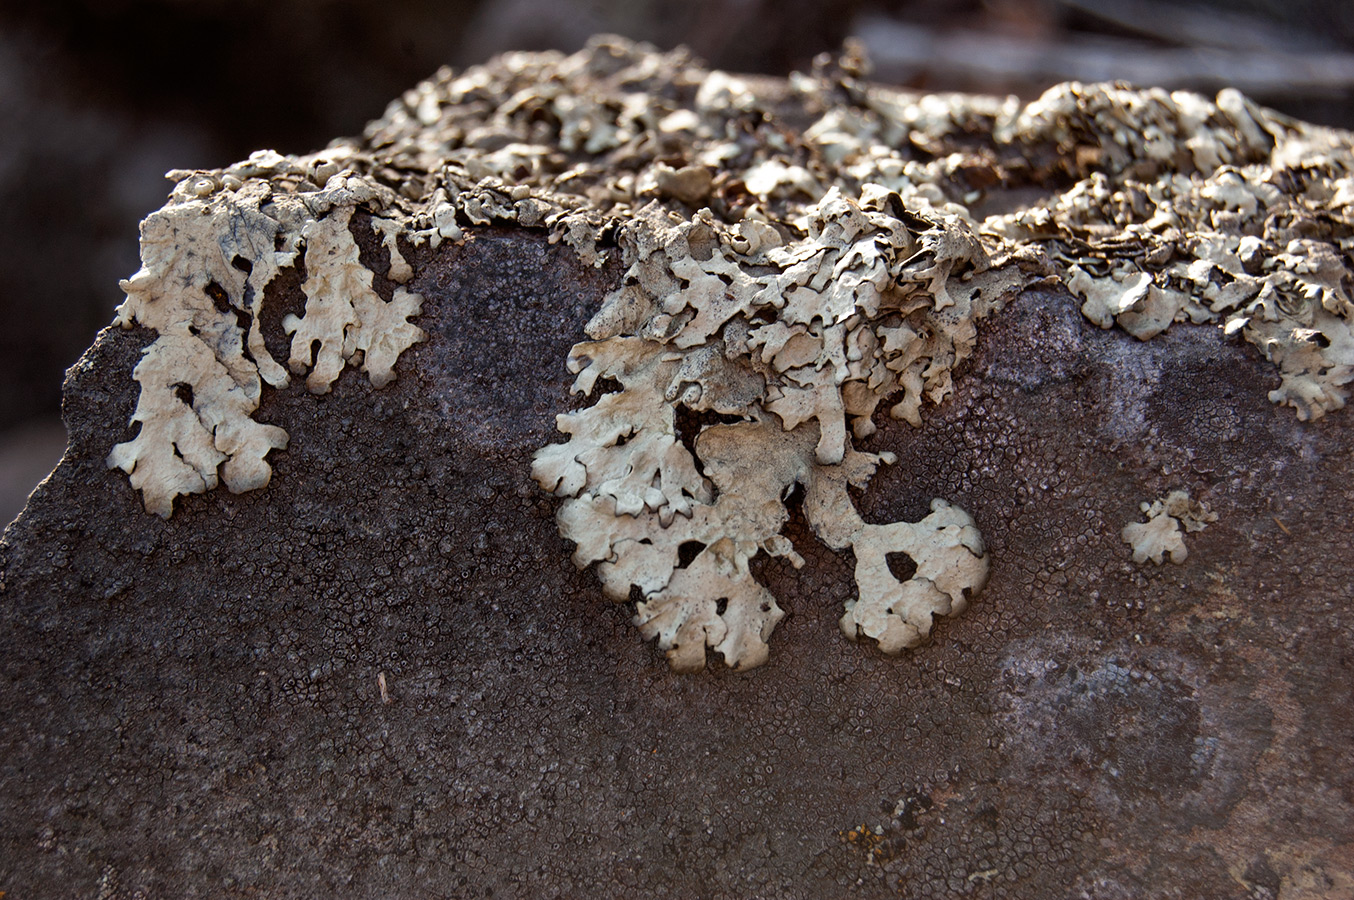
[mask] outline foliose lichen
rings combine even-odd
[[[371,289],[371,272],[360,264],[349,221],[357,203],[379,210],[390,191],[345,171],[323,172],[324,164],[263,153],[220,173],[170,173],[181,178],[168,204],[141,223],[142,268],[122,285],[128,296],[117,312],[117,324],[152,328],[157,334],[133,372],[142,389],[132,421],[141,425],[136,437],[113,448],[107,462],[128,472],[149,511],[169,518],[176,496],[214,488],[219,476],[233,492],[265,487],[271,478],[267,452],[287,447],[288,436],[282,428],[253,421],[264,382],[277,389],[288,386],[289,376],[267,351],[261,332],[260,309],[269,285],[279,272],[303,257],[308,275],[302,289],[308,299],[303,317],[289,317],[285,328],[294,335],[289,366],[295,374],[306,374],[309,390],[325,393],[348,361],[361,365],[378,388],[393,378],[393,360],[424,333],[406,320],[421,311],[421,298],[400,288],[388,304]],[[330,174],[322,188],[307,179]]]
[[[469,229],[494,223],[545,229],[593,266],[618,256],[626,274],[597,311],[567,362],[592,405],[558,418],[567,442],[542,448],[533,467],[536,480],[560,497],[559,522],[580,566],[595,565],[607,595],[621,600],[639,591],[636,621],[681,670],[700,668],[709,646],[739,669],[762,663],[781,608],[748,567],[759,552],[801,562],[784,535],[786,493],[801,485],[807,519],[821,540],[856,557],[857,596],[844,599],[843,630],[894,653],[927,637],[934,616],[958,614],[986,580],[988,562],[973,517],[939,498],[921,523],[865,524],[851,504],[846,486],[863,486],[887,457],[858,450],[885,410],[912,425],[951,392],[955,371],[973,350],[978,324],[1034,279],[1056,276],[1080,297],[1087,319],[1147,340],[1178,322],[1208,323],[1254,344],[1280,371],[1271,399],[1312,420],[1344,405],[1354,372],[1354,316],[1349,257],[1354,239],[1354,161],[1349,133],[1292,121],[1227,90],[1216,97],[1112,85],[1059,85],[1029,105],[1010,98],[911,94],[868,84],[868,64],[854,52],[783,82],[708,71],[681,49],[665,54],[617,39],[599,39],[577,54],[511,53],[458,74],[446,69],[401,97],[359,137],[299,159],[264,152],[224,171],[170,173],[177,185],[167,206],[143,223],[143,269],[128,281],[119,323],[153,328],[157,335],[138,368],[140,433],[111,452],[153,512],[170,515],[175,497],[215,486],[247,491],[268,483],[270,450],[286,447],[285,431],[253,420],[262,390],[286,388],[290,371],[324,392],[346,365],[361,366],[377,388],[393,378],[397,357],[419,339],[420,298],[401,287],[383,301],[356,252],[357,209],[389,255],[386,281],[402,287],[414,276],[400,246],[462,240]],[[268,283],[303,259],[306,310],[283,323],[293,339],[286,369],[269,355],[258,325]],[[914,557],[916,575],[900,584],[884,561],[894,551]]]
[[[871,418],[883,398],[900,395],[893,414],[916,422],[923,394],[937,401],[949,391],[951,367],[973,350],[975,319],[990,310],[1009,283],[992,271],[978,243],[961,223],[934,222],[907,212],[894,192],[867,184],[856,202],[834,188],[806,211],[789,239],[761,222],[736,232],[703,212],[684,222],[653,212],[641,218],[623,287],[609,295],[570,355],[578,392],[591,393],[598,379],[614,379],[622,390],[601,395],[594,407],[558,418],[570,441],[538,452],[533,473],[542,486],[561,496],[561,533],[577,544],[574,560],[580,567],[595,563],[607,594],[621,600],[640,589],[636,621],[681,671],[703,668],[707,644],[740,669],[766,661],[767,639],[783,611],[749,571],[749,560],[759,552],[803,562],[780,532],[788,518],[784,498],[802,484],[809,524],[830,547],[854,551],[859,598],[848,600],[842,629],[876,639],[887,653],[917,645],[929,632],[933,616],[960,612],[986,581],[988,564],[980,535],[967,514],[941,500],[920,524],[866,525],[848,499],[847,484],[863,486],[887,456],[857,452],[847,432],[861,438],[876,429]],[[713,414],[688,449],[678,438],[676,418],[680,411]],[[890,574],[884,555],[905,552],[917,562],[917,573],[904,584]],[[679,561],[682,546],[697,550],[688,564]]]
[[[1132,547],[1134,563],[1141,564],[1149,560],[1160,566],[1166,559],[1175,564],[1183,564],[1188,555],[1181,529],[1190,533],[1202,531],[1210,524],[1217,521],[1217,515],[1209,510],[1205,504],[1191,499],[1187,491],[1176,490],[1157,500],[1140,504],[1140,510],[1148,519],[1143,523],[1128,523],[1121,531],[1121,539]]]

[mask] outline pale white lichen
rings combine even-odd
[[[303,316],[288,315],[282,322],[284,330],[293,336],[289,366],[296,375],[308,372],[307,387],[317,393],[327,392],[344,367],[360,353],[361,367],[375,387],[383,387],[395,378],[393,365],[403,351],[425,338],[423,331],[406,320],[421,313],[421,296],[397,287],[389,304],[372,289],[372,272],[359,261],[359,249],[350,228],[353,207],[341,207],[320,220],[308,222],[302,229],[307,277],[301,288],[307,299]],[[392,257],[391,269],[397,268],[396,257]]]
[[[1141,503],[1140,510],[1148,519],[1143,523],[1128,523],[1121,531],[1121,539],[1132,547],[1134,563],[1141,564],[1149,560],[1160,566],[1166,558],[1174,564],[1182,564],[1188,556],[1181,527],[1187,532],[1200,532],[1218,519],[1203,503],[1191,499],[1188,492],[1176,490],[1154,501]]]

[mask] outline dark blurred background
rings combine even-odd
[[[1354,4],[1343,0],[914,0],[390,0],[0,0],[0,312],[0,521],[7,521],[59,455],[65,439],[56,416],[63,370],[75,361],[121,300],[116,282],[138,268],[137,222],[163,203],[168,187],[162,176],[170,168],[220,167],[265,147],[292,154],[322,148],[332,137],[356,133],[393,98],[444,63],[463,68],[506,49],[577,49],[595,32],[617,33],[667,48],[683,42],[716,68],[781,75],[808,67],[816,54],[837,50],[848,35],[863,39],[876,64],[875,79],[918,88],[1014,93],[1030,98],[1057,81],[1113,79],[1211,92],[1232,84],[1263,102],[1312,121],[1354,126]]]

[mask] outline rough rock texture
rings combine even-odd
[[[16,897],[1096,897],[1330,898],[1354,895],[1353,616],[1354,422],[1345,410],[1308,423],[1265,399],[1279,377],[1252,346],[1185,323],[1148,342],[1090,324],[1062,289],[1029,290],[984,328],[949,400],[914,428],[881,415],[863,450],[898,454],[855,501],[868,522],[920,519],[937,496],[971,509],[992,557],[990,585],[962,618],[937,623],[932,644],[900,658],[842,640],[837,626],[853,563],[811,537],[795,500],[787,533],[809,565],[755,559],[754,570],[787,610],[769,662],[753,672],[674,675],[631,625],[629,607],[604,601],[595,573],[574,570],[549,498],[530,480],[531,453],[555,438],[554,413],[579,406],[561,362],[619,269],[589,267],[538,232],[488,228],[408,255],[429,338],[399,358],[396,381],[377,392],[351,367],[321,396],[298,385],[264,394],[257,420],[285,424],[293,438],[265,491],[187,495],[169,521],[147,514],[125,475],[104,465],[110,447],[131,437],[135,363],[151,332],[107,330],[69,375],[64,396],[70,451],[0,543],[0,891]],[[1181,489],[1218,515],[1178,566],[1134,565],[1120,528],[1141,518],[1138,504]],[[300,302],[299,279],[282,282],[263,334],[275,356],[286,355],[281,317]]]

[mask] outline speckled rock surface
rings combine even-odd
[[[396,382],[377,392],[350,368],[323,397],[297,386],[266,394],[257,417],[292,433],[268,489],[237,496],[220,490],[184,498],[170,521],[147,514],[125,476],[104,466],[137,400],[130,374],[149,332],[106,330],[68,376],[64,401],[71,449],[0,543],[0,884],[9,898],[236,897],[1098,897],[1330,898],[1354,896],[1354,554],[1354,428],[1347,410],[1307,424],[1265,399],[1279,378],[1251,346],[1184,324],[1147,343],[1090,325],[1064,290],[1029,290],[985,327],[952,397],[917,429],[883,418],[862,449],[899,454],[856,501],[868,521],[918,520],[938,496],[972,509],[992,556],[991,583],[965,616],[938,624],[931,644],[897,659],[843,639],[836,622],[851,588],[851,560],[812,539],[795,504],[789,534],[810,566],[762,560],[757,573],[787,608],[768,663],[753,672],[676,675],[630,624],[631,609],[604,601],[595,574],[574,570],[548,498],[530,479],[531,452],[555,439],[553,414],[574,405],[562,361],[618,269],[592,269],[538,232],[478,229],[463,243],[410,254],[430,339],[400,357]],[[1147,500],[1184,488],[1218,515],[1179,566],[1135,565],[1119,531]],[[276,356],[286,348],[280,322],[300,284],[282,282],[264,331]]]

